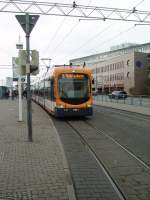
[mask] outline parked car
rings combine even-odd
[[[112,99],[126,99],[127,97],[127,93],[124,91],[113,91],[110,95],[109,93],[109,98]]]

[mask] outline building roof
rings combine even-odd
[[[115,50],[113,50],[109,51],[96,54],[93,54],[88,56],[72,59],[71,58],[70,62],[74,62],[79,61],[79,60],[83,62],[84,61],[90,60],[90,62],[93,58],[94,60],[94,62],[98,60],[101,60],[109,56],[116,56],[126,53],[133,51],[144,52],[150,52],[150,43],[143,43],[145,44],[133,45],[128,47],[122,48]],[[147,46],[147,51],[146,49]]]

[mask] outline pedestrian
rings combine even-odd
[[[12,97],[11,95],[13,101],[14,99],[14,91],[12,91]]]
[[[23,92],[23,97],[27,98],[27,91],[25,89]]]
[[[5,98],[8,99],[9,97],[9,91],[8,89],[5,93]]]
[[[14,92],[14,98],[17,98],[18,96],[18,91],[16,89]]]

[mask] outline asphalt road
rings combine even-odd
[[[114,109],[102,107],[100,106],[94,106],[94,115],[91,119],[91,123],[96,127],[101,129],[107,131],[107,135],[108,134],[124,146],[125,146],[137,156],[142,160],[149,165],[150,165],[150,117],[143,115]]]

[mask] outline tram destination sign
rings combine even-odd
[[[73,78],[82,79],[86,76],[83,74],[79,74],[69,73],[65,73],[67,74],[62,74],[62,78]]]

